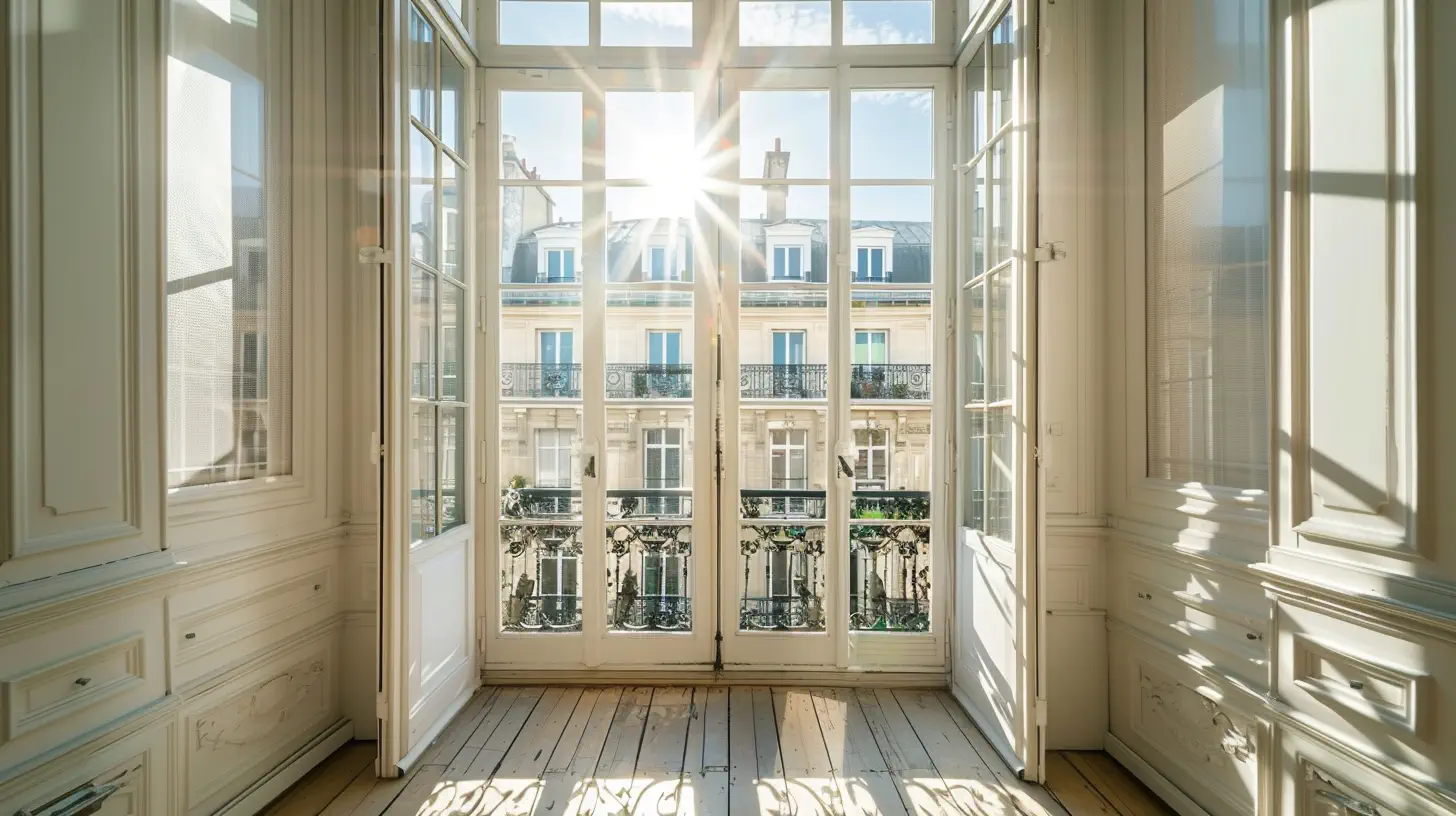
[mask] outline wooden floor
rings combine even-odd
[[[488,688],[475,697],[404,778],[387,780],[374,778],[372,742],[344,747],[270,806],[265,816],[476,816],[500,814],[990,814],[1058,816],[1068,813],[1045,788],[1021,782],[1003,764],[956,703],[941,691],[782,688],[778,687],[544,688]],[[1078,809],[1072,813],[1118,813],[1134,816],[1134,811]],[[1067,788],[1073,796],[1087,793],[1078,785]],[[1077,770],[1065,757],[1053,757],[1061,764]]]
[[[1047,786],[1060,803],[1074,816],[1086,814],[1111,814],[1115,816],[1174,816],[1175,812],[1108,754],[1098,751],[1060,751],[1048,753],[1047,761]]]

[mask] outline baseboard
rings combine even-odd
[[[402,774],[408,773],[411,768],[444,730],[449,726],[479,689],[473,685],[457,697],[436,720],[429,729],[419,740],[415,741],[413,749],[396,764]]]
[[[1021,779],[1026,779],[1026,765],[1007,742],[996,731],[982,728],[975,715],[976,708],[967,701],[963,693],[955,684],[951,682],[949,689],[951,696],[981,733],[987,742],[997,753],[1003,762]]]
[[[1104,749],[1181,816],[1211,816],[1206,811],[1184,793],[1175,785],[1116,736],[1108,731],[1104,740]]]
[[[839,670],[831,671],[776,671],[727,669],[721,672],[705,669],[637,671],[627,670],[519,670],[487,668],[482,674],[483,684],[499,686],[534,685],[575,686],[672,686],[680,685],[737,686],[789,685],[811,687],[908,688],[947,689],[945,672],[883,672]]]
[[[353,727],[349,719],[341,719],[292,755],[267,775],[218,810],[213,816],[251,816],[258,813],[320,763],[352,739]]]

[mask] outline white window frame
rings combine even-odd
[[[854,230],[852,237],[852,251],[850,255],[851,277],[856,285],[879,283],[889,283],[893,281],[893,253],[894,231],[883,227],[862,227]],[[872,260],[874,252],[879,252],[882,257],[882,277],[878,278],[867,277],[873,266]],[[861,269],[859,258],[861,250],[869,253],[870,269]]]
[[[774,245],[770,254],[770,272],[769,279],[773,281],[790,281],[801,282],[805,280],[804,247],[798,244],[783,243]],[[784,275],[779,275],[779,257],[783,257]],[[796,270],[793,263],[794,251],[798,251],[799,261]]]
[[[854,328],[851,351],[851,360],[853,365],[886,365],[890,364],[889,329]],[[883,342],[881,346],[884,350],[884,360],[878,362],[872,361],[860,362],[855,359],[857,351],[860,346],[858,340],[861,333],[872,337],[876,335],[883,336]],[[874,343],[870,342],[865,347],[869,349],[874,349]]]
[[[650,365],[655,365],[652,361],[652,350],[654,339],[661,337],[663,366],[672,366],[681,365],[685,350],[682,339],[683,331],[679,329],[647,329],[647,358],[646,362]],[[677,347],[678,351],[676,361],[667,360],[669,359],[667,337],[675,334],[678,338]]]
[[[891,467],[893,455],[889,428],[871,428],[861,424],[853,430],[856,438],[856,474],[860,462],[864,462],[867,478],[862,480],[856,475],[854,485],[854,490],[890,489],[892,474]],[[872,440],[874,435],[880,435],[883,444],[870,444],[862,446],[858,443],[860,434],[865,434],[867,440]],[[877,461],[883,464],[883,478],[878,479],[874,478],[874,468]],[[866,486],[870,482],[880,482],[878,487]]]
[[[543,250],[546,262],[544,267],[546,275],[546,282],[574,283],[578,280],[576,268],[576,251],[574,247],[549,247]],[[569,273],[569,277],[560,277],[553,281],[550,273],[553,256],[559,256],[558,265],[563,271]]]
[[[675,252],[666,243],[651,243],[646,248],[644,255],[645,266],[643,279],[650,282],[662,282],[677,281],[681,277],[675,267]],[[657,276],[655,268],[655,260],[659,252],[662,259],[662,276]]]
[[[536,333],[536,339],[534,353],[537,358],[537,365],[570,365],[576,362],[578,353],[576,341],[576,332],[574,328],[537,328]],[[549,361],[541,358],[542,352],[542,337],[548,334],[553,334],[557,335],[556,347],[558,359]],[[562,334],[572,336],[572,359],[564,360],[559,359],[562,347],[559,339]]]
[[[642,561],[643,573],[641,592],[642,597],[667,598],[685,597],[682,590],[686,582],[682,577],[683,555],[657,552],[644,552]],[[647,579],[648,572],[647,568],[648,562],[656,562],[659,581],[658,587],[651,586]],[[668,592],[667,576],[670,572],[677,576],[677,592]]]
[[[793,428],[777,427],[769,429],[769,471],[770,482],[774,481],[773,466],[775,458],[782,455],[785,463],[785,480],[795,480],[794,476],[788,475],[792,469],[792,452],[797,451],[802,452],[803,476],[796,479],[805,483],[802,487],[776,488],[777,489],[810,490],[809,477],[809,430],[804,428]],[[793,440],[796,434],[801,434],[803,441],[797,445]],[[782,433],[784,441],[780,444],[777,440]]]
[[[650,488],[674,489],[682,487],[683,476],[685,467],[683,436],[683,429],[672,427],[660,427],[643,429],[643,479],[644,483],[653,478],[649,474],[652,470],[650,463],[656,461],[659,475],[655,480],[666,481],[666,463],[668,451],[674,449],[678,451],[679,462],[677,484],[670,487],[659,485],[649,485]],[[653,442],[654,434],[660,434],[661,441]],[[668,441],[674,436],[677,441]]]
[[[576,443],[576,433],[574,429],[566,428],[537,428],[535,432],[534,446],[536,487],[567,488],[577,486],[577,475],[573,466],[573,459]],[[549,452],[553,459],[557,475],[552,484],[544,484],[546,480],[543,476],[543,454]],[[543,444],[549,436],[551,444]],[[564,468],[561,458],[565,454]],[[562,472],[566,477],[563,485]]]

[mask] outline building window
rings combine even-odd
[[[799,246],[776,246],[773,251],[773,280],[803,280],[803,248]]]
[[[536,433],[536,486],[543,488],[570,488],[573,483],[572,455],[575,444],[575,432],[568,429],[538,429]]]
[[[643,554],[643,572],[642,595],[648,597],[675,597],[682,595],[683,573],[683,556],[649,552]]]
[[[574,256],[574,249],[551,249],[546,251],[547,263],[546,283],[566,283],[575,282],[577,278]]]
[[[806,491],[809,487],[807,472],[807,430],[797,429],[773,429],[770,433],[770,487],[774,489]],[[776,515],[806,515],[808,507],[807,497],[786,497],[772,499],[771,510]]]
[[[871,330],[867,331],[856,331],[854,335],[853,364],[859,365],[884,364],[888,362],[887,345],[887,332],[882,330]]]
[[[644,431],[644,487],[650,490],[674,490],[682,487],[682,428],[657,428]],[[644,504],[649,515],[679,515],[681,511],[681,496],[654,496],[648,495]]]
[[[681,364],[681,331],[648,331],[649,364],[653,366],[675,366]]]
[[[887,280],[885,261],[885,249],[881,247],[859,247],[856,254],[856,266],[854,278],[858,282],[883,282]]]
[[[773,361],[775,366],[803,365],[805,361],[806,335],[805,331],[773,331]]]
[[[648,279],[652,281],[666,281],[679,279],[670,265],[670,256],[666,246],[651,246],[648,251],[649,272]]]
[[[577,614],[578,596],[578,557],[569,555],[542,555],[538,563],[538,573],[541,579],[539,591],[543,616],[547,621],[558,621],[574,618]],[[547,540],[546,552],[559,552],[563,542]]]
[[[888,485],[888,467],[889,461],[888,432],[883,429],[866,429],[855,429],[855,440],[857,455],[855,467],[854,486],[855,490],[885,490]]]

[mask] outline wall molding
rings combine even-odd
[[[899,688],[949,689],[949,675],[943,668],[922,672],[889,672],[830,670],[818,671],[789,668],[778,670],[770,668],[739,669],[727,668],[720,672],[713,671],[711,667],[657,668],[649,670],[615,669],[598,670],[494,667],[487,665],[481,674],[483,685],[532,685],[587,686],[637,685],[652,686],[691,685],[727,686],[790,684],[818,687]]]
[[[1181,816],[1211,816],[1208,812],[1201,807],[1153,766],[1112,733],[1108,732],[1104,739],[1104,749],[1115,759],[1145,784],[1167,804]]]
[[[1273,564],[1258,564],[1251,567],[1268,593],[1279,602],[1307,608],[1361,625],[1389,632],[1414,634],[1456,643],[1456,616],[1423,606],[1404,603],[1391,598],[1357,592],[1335,585],[1314,581]],[[1451,588],[1441,587],[1442,594],[1453,595]]]
[[[249,816],[261,812],[279,796],[340,748],[352,740],[353,724],[348,718],[342,718],[316,737],[261,779],[216,811],[214,816]]]

